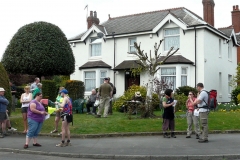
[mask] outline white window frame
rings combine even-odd
[[[90,92],[88,91],[92,91],[91,90],[96,88],[96,77],[97,79],[96,71],[94,70],[90,71],[84,71],[84,77],[85,91]],[[86,85],[86,83],[87,85],[86,80],[95,80],[95,84],[94,82],[95,86],[94,86],[89,90],[87,90]],[[88,72],[94,72],[95,74],[95,78],[86,78],[86,73],[90,73]]]
[[[131,48],[134,48],[135,50],[136,53],[136,50],[134,46],[134,42],[133,44],[131,44],[131,40],[135,40],[135,42],[137,42],[137,38],[135,37],[131,38],[129,38],[129,50],[128,48],[129,52],[131,52]]]
[[[102,39],[100,38],[94,37],[96,38],[90,38],[90,44],[89,42],[90,46],[90,57],[98,57],[102,55]],[[98,55],[93,55],[92,46],[95,45],[99,45],[100,43],[100,54]],[[95,41],[96,42],[93,41],[94,39]]]
[[[187,86],[188,82],[188,68],[186,67],[181,67],[181,86]],[[186,77],[186,85],[183,85],[182,82],[182,77]],[[186,71],[186,73],[183,73],[183,69],[187,70]]]
[[[164,67],[160,69],[160,73],[161,79],[164,77],[175,77],[175,82],[173,82],[173,85],[171,89],[175,90],[176,88],[177,75],[176,71],[177,73],[177,71],[176,67]],[[175,69],[175,74],[173,75],[168,75],[162,74],[162,69]]]
[[[107,76],[107,70],[100,70],[99,79],[100,86],[104,81],[104,78],[108,77]],[[102,78],[101,73],[102,73],[105,72],[105,76],[103,77]]]
[[[166,38],[171,37],[178,37],[179,41],[179,46],[175,47],[174,48],[173,50],[176,50],[178,48],[180,48],[180,28],[167,28],[163,30],[164,32],[163,36],[164,34],[164,48],[163,46],[164,50],[165,51],[169,51],[170,49],[171,48],[166,48],[166,44],[167,42]],[[178,29],[179,31],[179,33],[178,34],[168,35],[165,34],[165,31],[169,30],[173,30],[174,29]]]

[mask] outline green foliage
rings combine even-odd
[[[24,93],[24,87],[27,85],[23,86],[17,86],[16,89],[17,93],[16,91],[16,98],[19,99],[20,99],[22,94]]]
[[[67,80],[70,80],[70,76],[65,76],[62,75],[58,76],[54,76],[53,79],[56,83],[56,87],[58,88],[61,87],[65,87]]]
[[[44,98],[46,98],[54,102],[55,102],[55,101],[57,94],[58,88],[57,90],[55,81],[51,80],[42,80],[42,91]]]
[[[3,65],[8,72],[13,73],[19,73],[35,75],[41,76],[52,75],[68,75],[74,72],[75,68],[75,61],[72,50],[69,44],[65,35],[58,26],[45,22],[33,22],[35,23],[28,24],[20,28],[16,34],[14,35],[7,48],[3,56],[2,61]]]
[[[147,91],[146,87],[142,86],[141,86],[134,85],[130,86],[128,90],[124,92],[124,94],[117,99],[114,103],[113,106],[114,110],[118,110],[117,111],[123,106],[126,101],[128,101],[132,100],[132,99],[135,94],[135,92],[139,91],[140,92],[143,99],[145,99],[147,92]],[[158,95],[155,92],[153,95],[153,101],[152,105],[155,107],[158,107],[160,102],[159,101]]]
[[[176,90],[176,92],[178,95],[183,94],[186,96],[188,96],[189,92],[189,91],[193,91],[195,94],[196,96],[198,91],[196,90],[198,89],[188,86],[181,86],[183,87],[178,87]]]
[[[5,89],[5,93],[4,95],[9,102],[9,104],[7,108],[10,113],[11,111],[12,106],[12,102],[11,89],[10,88],[8,75],[5,69],[2,64],[1,62],[0,65],[0,87],[4,88]]]
[[[174,99],[177,100],[177,105],[176,103],[175,110],[178,111],[185,111],[186,109],[186,102],[188,98],[188,96],[187,96],[183,93],[181,94],[176,94],[174,95]]]
[[[65,89],[66,87],[67,91],[68,89],[69,95],[72,100],[73,101],[80,98],[82,99],[84,98],[84,94],[85,90],[84,82],[76,80],[70,80],[66,81]]]
[[[236,83],[239,85],[240,85],[240,63],[238,63],[238,65],[236,69],[237,70],[235,78],[234,78]]]
[[[233,91],[232,89],[231,98],[232,100],[237,106],[238,102],[238,98],[237,97],[240,93],[240,86],[237,86]]]

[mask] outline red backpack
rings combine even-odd
[[[217,90],[211,89],[213,90],[208,91],[210,92],[206,91],[208,94],[208,104],[205,102],[210,110],[215,110],[217,106]]]

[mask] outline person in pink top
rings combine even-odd
[[[187,130],[187,134],[186,138],[191,138],[192,131],[193,125],[194,124],[195,131],[196,137],[196,139],[199,139],[200,131],[199,120],[199,116],[195,116],[194,114],[195,106],[193,104],[196,99],[195,93],[191,91],[190,91],[188,96],[188,100],[186,101],[187,113],[187,122],[188,126]]]

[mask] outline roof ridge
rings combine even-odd
[[[160,10],[145,12],[139,13],[126,15],[122,16],[114,17],[112,17],[108,20],[116,19],[117,18],[121,18],[133,16],[141,15],[146,14],[159,12],[168,11],[180,9],[184,9],[184,7],[175,7],[177,8],[172,8]]]

